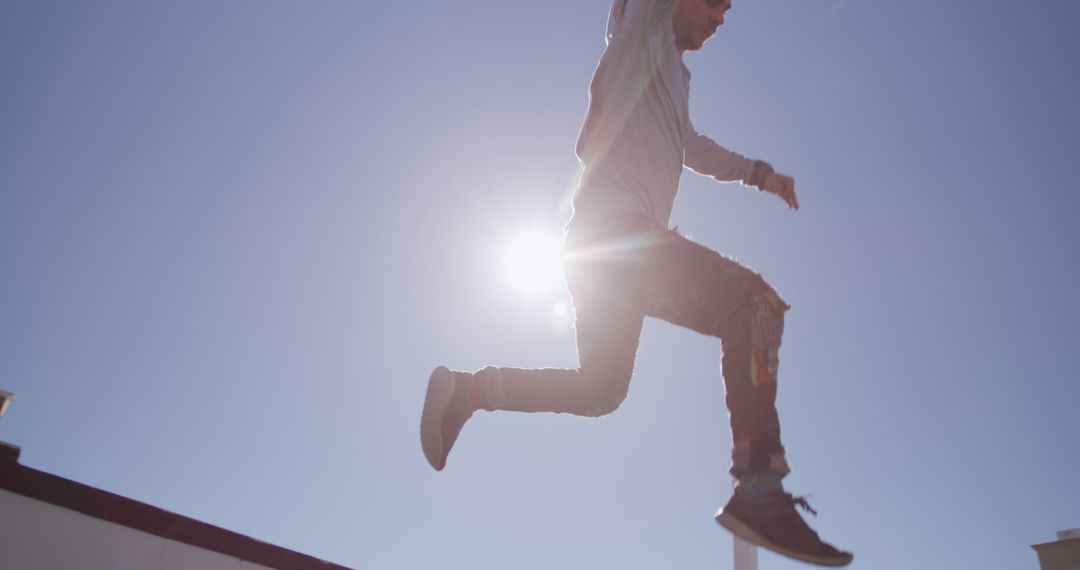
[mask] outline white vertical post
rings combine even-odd
[[[737,537],[733,537],[733,546],[734,570],[758,570],[757,546],[747,542]],[[735,481],[733,478],[733,488]]]
[[[734,553],[734,570],[757,570],[758,566],[757,561],[757,547],[735,536],[733,545]]]

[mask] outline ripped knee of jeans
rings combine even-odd
[[[779,361],[778,356],[783,332],[784,314],[790,307],[774,291],[770,290],[751,298],[753,313],[749,320],[752,384],[756,386],[776,382]]]

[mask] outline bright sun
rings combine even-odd
[[[530,298],[537,298],[554,292],[563,286],[564,282],[562,266],[562,241],[559,237],[539,231],[528,231],[516,235],[504,248],[502,258],[503,276],[513,289]]]

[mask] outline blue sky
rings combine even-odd
[[[333,561],[358,568],[715,568],[730,565],[731,540],[710,518],[727,499],[729,441],[717,341],[654,320],[646,323],[630,397],[618,412],[601,420],[552,415],[480,414],[467,426],[445,472],[435,474],[423,459],[417,435],[424,385],[432,366],[576,366],[573,330],[549,311],[566,293],[528,300],[507,287],[499,274],[498,255],[510,237],[525,229],[560,230],[579,169],[573,150],[610,5],[605,1],[376,3],[368,1],[8,2],[0,15],[0,386],[20,398],[0,422],[0,438],[23,446],[22,463]],[[766,195],[686,174],[671,222],[694,239],[762,271],[789,302],[778,403],[793,472],[787,488],[811,496],[822,536],[856,552],[855,566],[887,570],[923,567],[1038,568],[1031,544],[1053,541],[1055,531],[1080,526],[1079,378],[1072,360],[1080,309],[1080,188],[1070,168],[1080,147],[1080,42],[1075,1],[739,1],[705,51],[686,56],[694,75],[690,102],[696,128],[736,151],[766,160],[795,177],[802,210],[794,214]],[[762,570],[796,567],[796,563],[762,553]]]

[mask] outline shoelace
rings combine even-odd
[[[811,507],[805,497],[796,497],[785,493],[786,497],[790,500],[793,507],[797,505],[813,515],[817,516],[816,510]],[[798,520],[798,524],[812,535],[815,539],[820,540],[818,533],[811,528],[801,517],[794,517]]]
[[[801,507],[813,515],[817,517],[817,511],[810,506],[805,497],[795,497],[789,494],[787,495],[791,501],[793,505],[797,505]]]

